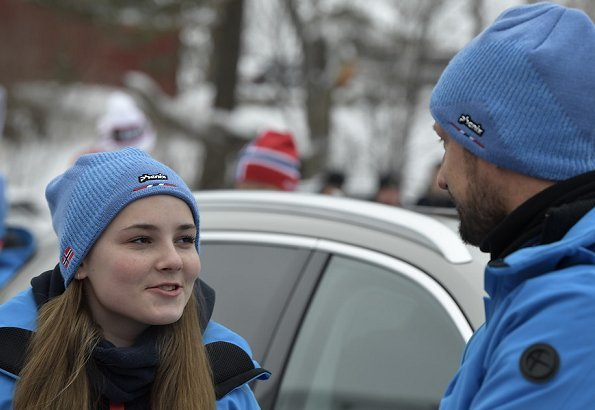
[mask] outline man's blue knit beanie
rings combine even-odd
[[[197,203],[192,193],[182,179],[170,168],[152,158],[145,152],[135,148],[127,148],[117,151],[82,155],[70,169],[50,182],[46,189],[46,196],[52,216],[53,227],[59,239],[60,255],[60,267],[65,286],[71,282],[79,266],[100,235],[121,210],[133,201],[152,195],[169,195],[177,197],[185,201],[191,210],[197,230],[196,245],[198,252],[199,244],[199,212]]]
[[[496,165],[528,176],[555,181],[563,180],[595,169],[595,27],[589,17],[581,11],[549,3],[538,3],[509,9],[497,18],[495,22],[460,51],[447,66],[432,93],[430,109],[435,121],[458,143],[474,154]]]

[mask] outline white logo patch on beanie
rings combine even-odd
[[[463,124],[472,131],[479,136],[483,136],[484,130],[481,124],[474,122],[468,114],[461,114],[458,120],[459,124]]]
[[[157,180],[168,180],[168,176],[161,173],[155,174],[148,174],[146,173],[138,177],[138,179],[139,183],[143,183],[148,181]]]

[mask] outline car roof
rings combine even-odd
[[[220,191],[203,191],[196,194],[201,210],[213,210],[233,212],[258,212],[269,214],[299,215],[317,219],[328,219],[366,227],[406,238],[431,248],[438,252],[451,263],[465,263],[473,260],[470,251],[447,225],[429,216],[402,208],[357,199],[309,193],[243,190],[222,190]],[[332,232],[327,231],[328,236],[332,236]]]
[[[484,321],[483,304],[483,269],[488,256],[463,243],[456,232],[457,219],[442,212],[425,214],[421,212],[364,200],[311,193],[249,190],[219,190],[214,191],[199,191],[195,193],[201,213],[201,238],[213,238],[212,234],[216,232],[258,232],[265,234],[288,235],[345,244],[378,252],[407,262],[427,273],[451,294],[475,329]]]

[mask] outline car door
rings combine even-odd
[[[440,397],[457,367],[465,342],[471,334],[471,327],[455,302],[439,284],[418,268],[399,259],[367,249],[326,241],[280,235],[243,235],[242,239],[228,233],[214,241],[206,240],[203,267],[208,284],[217,275],[215,286],[221,288],[214,316],[248,339],[258,360],[274,374],[271,380],[252,386],[263,409],[420,409],[437,408]]]
[[[274,409],[437,409],[442,394],[457,368],[469,329],[457,307],[446,293],[423,273],[410,265],[391,260],[384,266],[367,259],[335,254],[328,263],[310,304],[289,357],[275,402]]]

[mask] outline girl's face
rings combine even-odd
[[[95,243],[78,270],[76,278],[85,281],[85,295],[94,320],[101,328],[105,338],[117,346],[128,346],[133,344],[137,336],[151,325],[166,325],[177,321],[193,292],[193,285],[200,272],[200,261],[195,245],[196,229],[191,211],[183,200],[169,195],[156,195],[140,199],[126,206],[110,224]]]

